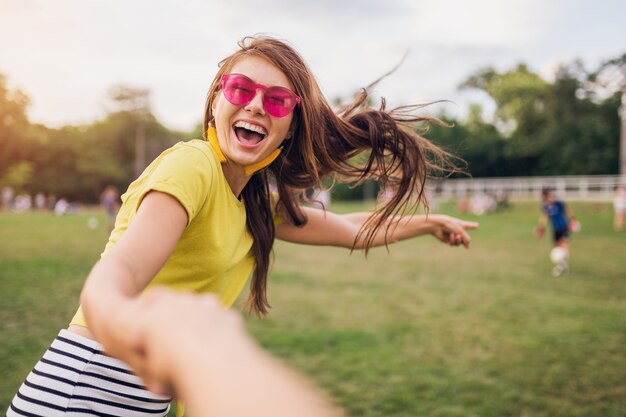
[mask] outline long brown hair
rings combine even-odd
[[[247,227],[254,240],[253,247],[256,265],[250,286],[251,290],[246,302],[250,309],[261,315],[267,314],[269,306],[266,295],[266,284],[275,233],[269,189],[270,175],[276,183],[279,199],[276,207],[287,220],[299,227],[307,222],[300,204],[305,190],[314,187],[321,188],[323,180],[332,177],[344,182],[356,184],[368,179],[376,179],[385,187],[393,190],[393,194],[364,225],[356,237],[354,245],[361,242],[368,250],[378,230],[386,224],[387,232],[393,225],[386,219],[423,205],[427,208],[428,203],[424,193],[424,184],[429,175],[454,172],[455,168],[449,162],[451,156],[414,131],[415,122],[431,122],[442,124],[437,118],[414,115],[422,106],[406,106],[386,111],[384,99],[377,110],[366,106],[368,94],[365,89],[354,102],[336,114],[326,100],[306,63],[294,49],[283,41],[267,37],[247,37],[239,42],[240,49],[220,62],[218,71],[208,93],[205,107],[204,128],[205,133],[212,119],[212,103],[219,91],[219,81],[242,57],[253,56],[264,58],[281,70],[291,82],[294,92],[301,97],[301,104],[295,108],[291,129],[292,135],[281,155],[264,171],[254,174],[242,192],[247,214]]]

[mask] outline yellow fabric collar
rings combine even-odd
[[[244,170],[246,176],[251,176],[255,173],[270,165],[279,155],[283,147],[282,144],[279,148],[275,149],[272,153],[262,160],[254,164],[245,167]],[[207,139],[218,157],[220,163],[226,163],[227,159],[221,150],[219,146],[216,129],[212,126],[210,126],[207,131]]]
[[[225,163],[227,160],[225,156],[221,150],[219,146],[219,142],[218,142],[216,130],[214,127],[210,126],[207,131],[207,138],[218,158],[220,162],[221,163]]]

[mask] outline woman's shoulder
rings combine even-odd
[[[167,150],[166,149],[165,153],[169,152],[173,153],[182,154],[199,157],[199,156],[203,156],[211,160],[215,160],[216,156],[211,148],[210,144],[206,141],[199,139],[193,139],[188,141],[181,141],[177,143]]]
[[[200,165],[212,170],[216,169],[219,165],[219,159],[212,149],[209,143],[203,140],[197,139],[186,141],[180,141],[164,151],[159,155],[155,161],[159,164],[165,163],[169,165],[196,166]]]
[[[218,178],[216,174],[219,170],[220,163],[213,151],[208,143],[201,140],[191,140],[178,142],[162,152],[149,165],[135,182],[142,183],[147,181],[149,183],[156,181],[168,182],[184,180],[186,182],[198,180],[205,181],[209,178]]]

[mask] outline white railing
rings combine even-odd
[[[571,200],[611,200],[617,187],[626,185],[626,176],[612,175],[614,176],[568,176],[477,178],[446,179],[429,182],[429,188],[436,197],[444,199],[468,197],[477,193],[482,193],[494,195],[504,192],[512,199],[538,199],[543,188],[549,188],[555,191],[558,197]]]

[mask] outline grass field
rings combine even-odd
[[[373,250],[366,261],[361,253],[329,248],[315,248],[277,243],[275,263],[268,291],[273,310],[267,319],[248,318],[248,328],[262,345],[313,379],[353,416],[626,416],[626,234],[611,231],[612,212],[608,204],[571,204],[584,228],[572,242],[571,272],[566,277],[552,278],[548,258],[549,240],[537,241],[531,233],[538,216],[538,203],[517,203],[512,210],[480,217],[481,228],[473,233],[472,250],[445,247],[429,237],[403,242],[386,249]],[[20,383],[61,327],[65,327],[75,309],[82,281],[104,245],[103,215],[90,213],[58,218],[48,214],[19,215],[0,213],[0,371],[0,409],[5,409]],[[100,227],[94,231],[86,227],[88,217],[95,215],[100,219]],[[350,210],[358,207],[343,205],[339,210]]]

